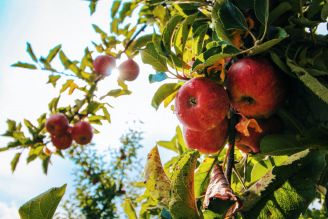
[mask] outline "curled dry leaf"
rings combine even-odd
[[[236,202],[226,211],[225,218],[230,218],[238,211],[242,208],[242,204],[240,200],[233,192],[225,176],[221,166],[217,164],[213,167],[210,178],[210,180],[205,196],[203,204],[203,208],[206,209],[209,207],[210,203],[213,199],[217,198],[224,201],[232,201]]]
[[[245,136],[250,136],[249,129],[250,128],[254,129],[255,132],[261,133],[263,131],[259,124],[258,123],[254,118],[249,119],[242,115],[242,117],[238,123],[237,123],[235,127],[237,131]]]

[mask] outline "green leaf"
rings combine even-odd
[[[166,62],[166,59],[158,54],[153,43],[148,43],[145,49],[141,50],[141,56],[143,63],[152,65],[152,66],[156,71],[165,72],[168,70]]]
[[[204,160],[198,167],[195,172],[195,178],[194,176],[195,184],[195,197],[198,198],[203,195],[205,194],[207,186],[209,182],[209,179],[211,171],[215,163],[216,158],[208,157],[204,159]]]
[[[219,42],[213,42],[214,46],[213,47],[208,49],[203,53],[196,57],[196,60],[193,67],[193,70],[199,70],[206,67],[211,66],[219,60],[224,58],[231,57],[238,55],[240,52],[237,48],[223,41]]]
[[[243,201],[244,205],[243,207],[244,211],[248,211],[254,207],[256,207],[260,203],[261,199],[265,198],[266,195],[270,195],[275,189],[281,185],[294,173],[301,170],[303,166],[302,165],[309,162],[308,156],[310,152],[309,149],[301,152],[291,155],[286,161],[279,166],[277,166],[267,172],[264,176],[245,191],[242,196]]]
[[[192,45],[195,46],[194,50],[196,51],[196,55],[198,55],[203,52],[204,43],[204,39],[208,30],[209,26],[210,25],[206,24],[200,26],[194,31],[193,35],[193,39],[194,37],[195,43]]]
[[[188,37],[190,34],[192,29],[192,25],[194,21],[198,15],[198,13],[195,14],[190,16],[189,16],[183,21],[179,29],[175,35],[174,40],[175,43],[174,44],[175,50],[177,54],[182,54],[183,57],[184,50]]]
[[[36,128],[29,120],[25,119],[24,118],[24,123],[27,128],[32,135],[33,135],[36,129]]]
[[[42,159],[42,169],[45,175],[46,174],[47,174],[48,169],[50,161],[50,157],[46,157],[43,161]]]
[[[149,78],[149,81],[150,83],[159,82],[163,81],[168,78],[165,72],[156,72],[156,74],[150,74],[148,78]]]
[[[149,191],[149,194],[151,198],[159,202],[159,204],[163,205],[164,206],[168,206],[170,199],[170,181],[165,173],[165,172],[162,165],[159,153],[157,147],[154,147],[150,152],[148,155],[145,170],[146,189]]]
[[[21,62],[17,62],[17,63],[10,65],[13,67],[19,67],[29,69],[37,69],[37,67],[33,64],[25,63]]]
[[[158,141],[157,144],[158,145],[162,147],[177,153],[179,153],[179,151],[176,144],[177,143],[177,139],[176,135],[170,140],[172,141]]]
[[[290,70],[286,64],[281,59],[278,55],[278,54],[272,51],[270,51],[270,55],[272,60],[280,69],[281,70],[287,74],[293,77],[293,76],[290,72]]]
[[[131,200],[129,199],[125,199],[123,203],[123,207],[124,211],[128,218],[129,219],[137,219],[137,215],[134,208]]]
[[[199,219],[199,214],[197,209],[194,191],[194,171],[196,167],[197,158],[199,157],[199,153],[194,151],[189,151],[180,157],[180,159],[174,167],[174,171],[171,180],[171,197],[169,205],[170,212],[173,218],[178,219],[188,218],[189,219]]]
[[[52,61],[61,49],[61,45],[59,45],[57,46],[50,50],[50,51],[46,59],[46,62],[49,63]]]
[[[261,141],[261,154],[268,155],[288,155],[308,148],[315,149],[326,149],[328,142],[328,138],[325,133],[320,130],[314,129],[313,130],[309,130],[303,135],[305,136],[299,135],[268,135],[264,137]]]
[[[61,93],[65,92],[68,88],[69,90],[69,95],[71,95],[78,86],[74,81],[75,80],[70,79],[68,80],[67,80],[65,84],[63,84],[61,89],[60,92]]]
[[[306,149],[304,146],[300,145],[298,141],[297,140],[297,136],[295,135],[269,135],[264,137],[261,141],[261,154],[266,155],[271,155],[275,156],[280,155],[287,155],[295,153]]]
[[[292,6],[289,2],[285,1],[283,2],[282,2],[276,7],[270,11],[269,18],[269,23],[273,23],[280,17],[285,13],[290,10],[292,10]]]
[[[104,116],[109,123],[111,123],[111,118],[110,114],[107,109],[106,106],[103,106],[102,109]]]
[[[248,26],[245,18],[243,14],[234,4],[227,0],[224,1],[224,2],[219,9],[218,14],[220,20],[223,25],[225,30],[239,29],[243,30],[247,30],[248,28]]]
[[[164,164],[164,170],[167,176],[170,178],[172,177],[174,170],[174,168],[173,168],[176,163],[180,158],[179,156],[175,156],[173,157],[168,161]]]
[[[321,16],[322,20],[326,20],[328,16],[328,2],[326,2],[322,8],[321,12]]]
[[[249,54],[253,55],[267,51],[267,50],[276,45],[286,38],[288,37],[288,36],[287,32],[283,29],[278,27],[277,29],[277,33],[275,37],[275,38],[258,45],[254,46],[249,52]]]
[[[98,26],[94,24],[92,24],[92,26],[96,33],[98,33],[102,35],[107,36],[107,33],[104,31]]]
[[[47,83],[49,83],[53,85],[53,87],[55,87],[57,82],[60,78],[62,76],[58,75],[49,75],[49,78]]]
[[[60,51],[59,53],[60,59],[62,63],[65,68],[65,69],[69,69],[73,72],[78,76],[80,76],[80,71],[76,64],[69,59],[65,54],[63,51]]]
[[[182,154],[187,151],[187,147],[188,148],[184,140],[183,134],[181,129],[179,125],[176,128],[176,132],[177,142],[176,142],[179,153]]]
[[[115,0],[112,5],[111,8],[111,18],[113,19],[115,16],[120,6],[122,1],[116,0]]]
[[[132,92],[128,90],[120,89],[113,89],[115,90],[111,90],[106,94],[99,99],[103,99],[108,96],[114,97],[118,97],[124,95],[130,95]]]
[[[299,80],[304,83],[305,86],[309,89],[326,104],[328,104],[328,88],[324,85],[317,80],[319,79],[317,79],[310,74],[303,68],[299,66],[291,60],[292,59],[287,58],[287,64],[291,69],[291,71],[295,73]]]
[[[26,203],[19,208],[19,214],[21,218],[22,219],[52,219],[55,213],[57,207],[62,198],[65,193],[66,189],[66,184],[61,187],[56,188],[56,187],[49,190],[37,196]]]
[[[151,105],[157,110],[162,102],[170,95],[176,91],[181,87],[181,85],[177,83],[168,83],[160,86],[159,88],[155,93],[152,99]]]
[[[222,21],[220,15],[220,11],[222,7],[225,3],[225,0],[221,0],[219,1],[215,1],[214,6],[212,12],[212,22],[216,33],[218,38],[231,44],[230,36],[229,32],[225,29]]]
[[[26,44],[26,50],[28,54],[29,54],[33,61],[37,62],[37,58],[34,53],[32,49],[32,47],[30,43],[28,41]]]
[[[247,205],[244,214],[246,218],[267,218],[269,214],[271,218],[298,218],[300,214],[304,211],[316,196],[316,184],[326,163],[325,160],[325,154],[317,151],[311,153],[307,156],[290,163],[287,162],[286,165],[275,167],[272,171],[273,176],[275,177],[272,181],[261,194],[260,201],[249,210],[247,210]],[[252,188],[259,187],[263,188],[262,181],[253,185]]]
[[[52,112],[56,112],[57,110],[58,103],[60,98],[60,96],[58,97],[56,97],[51,100],[48,105],[49,110]]]
[[[95,10],[96,12],[97,1],[99,0],[90,0],[89,9],[90,9],[90,13],[91,15],[94,14]]]
[[[14,172],[21,156],[21,153],[16,153],[14,157],[11,162],[11,171]]]
[[[184,19],[182,16],[178,15],[174,15],[168,22],[166,25],[166,26],[163,31],[162,38],[163,44],[166,50],[167,51],[171,51],[171,44],[175,30],[179,23]]]
[[[267,0],[254,0],[254,11],[257,18],[262,24],[262,25],[266,26],[268,21],[269,13],[269,1]]]

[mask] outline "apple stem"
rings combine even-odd
[[[235,126],[237,124],[238,120],[237,114],[235,114],[232,110],[231,113],[231,117],[229,121],[228,136],[229,134],[228,141],[229,145],[229,149],[227,163],[226,173],[226,177],[229,183],[230,185],[231,183],[231,181],[232,171],[234,167],[234,150],[236,133]]]

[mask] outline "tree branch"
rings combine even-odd
[[[229,138],[228,136],[229,147],[228,151],[229,150],[227,163],[226,174],[225,174],[228,181],[231,185],[231,180],[232,172],[234,165],[234,150],[236,133],[235,126],[237,124],[238,120],[237,114],[231,111],[231,117],[229,121],[229,126],[228,130]]]

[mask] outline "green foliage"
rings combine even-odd
[[[278,114],[285,123],[285,133],[265,136],[261,142],[261,154],[245,156],[236,150],[232,179],[230,185],[234,193],[242,199],[244,208],[238,217],[255,218],[296,218],[303,212],[303,217],[323,217],[327,214],[322,211],[304,211],[317,195],[316,188],[323,188],[320,192],[327,190],[327,166],[326,162],[328,127],[328,91],[327,36],[322,36],[316,32],[320,24],[327,24],[328,2],[323,0],[304,1],[290,0],[269,1],[265,0],[218,0],[162,1],[156,0],[138,1],[118,1],[114,0],[110,11],[111,19],[110,34],[94,23],[93,28],[100,38],[100,42],[92,42],[95,48],[86,48],[82,60],[71,60],[59,45],[50,50],[46,56],[36,56],[29,42],[26,50],[33,63],[17,62],[12,66],[35,70],[45,70],[50,72],[48,83],[60,89],[60,94],[49,102],[50,113],[63,112],[72,123],[84,118],[99,126],[104,121],[110,122],[110,116],[105,98],[132,94],[125,83],[118,81],[118,87],[103,94],[97,94],[98,78],[93,74],[92,55],[95,52],[108,54],[118,58],[124,53],[131,58],[140,53],[143,62],[152,66],[156,73],[149,73],[149,83],[161,82],[169,78],[177,79],[176,82],[162,84],[154,94],[151,105],[157,110],[162,103],[166,107],[171,104],[183,82],[179,81],[201,76],[208,77],[224,85],[225,73],[233,61],[248,56],[269,58],[284,74],[283,78],[289,88],[287,100]],[[157,141],[158,145],[179,154],[162,166],[157,147],[149,153],[146,171],[146,183],[137,184],[145,189],[144,194],[137,198],[128,196],[123,207],[129,218],[138,218],[136,210],[140,208],[139,218],[149,218],[153,216],[164,218],[221,218],[230,203],[220,200],[222,204],[216,209],[203,209],[202,204],[212,168],[214,163],[226,164],[226,150],[211,157],[199,156],[197,152],[188,151],[181,130],[178,126],[175,135],[170,141]],[[102,165],[103,158],[85,149],[71,149],[71,156],[81,168],[77,192],[78,205],[86,216],[97,218],[115,217],[116,208],[112,201],[118,196],[122,184],[126,185],[126,167],[133,163],[134,159],[125,160],[128,153],[134,158],[136,150],[127,146],[120,150],[122,159],[116,159],[116,163],[107,168]],[[11,163],[12,170],[15,170],[23,149],[28,149],[28,163],[39,157],[43,161],[43,167],[46,171],[50,160],[42,151],[48,137],[45,133],[44,126],[46,114],[42,114],[36,124],[26,120],[22,124],[8,119],[8,129],[4,135],[13,140],[0,150],[18,149]],[[65,106],[60,105],[61,96],[80,92],[85,98],[75,100],[73,105]],[[96,11],[97,0],[89,1],[91,14]],[[57,58],[61,62],[61,69],[51,63]],[[153,31],[140,34],[150,25]],[[102,211],[99,206],[105,207],[109,212]],[[143,201],[140,207],[135,207],[139,201]]]
[[[196,165],[197,159],[199,155],[198,152],[187,152],[186,154],[182,155],[173,168],[174,170],[171,180],[172,185],[171,188],[171,199],[169,205],[170,212],[173,218],[181,219],[184,218],[188,218],[192,219],[195,218],[199,218],[199,214],[197,209],[195,197],[194,192],[194,172]]]
[[[27,219],[31,218],[36,219],[49,219],[53,218],[56,209],[63,196],[65,193],[66,188],[66,184],[61,187],[55,188],[53,188],[37,196],[26,203],[19,208],[19,212],[21,219]]]
[[[170,97],[170,95],[173,95],[181,86],[181,84],[177,83],[168,83],[160,86],[159,88],[155,93],[151,102],[151,105],[157,110],[162,102],[166,100],[165,99]]]

